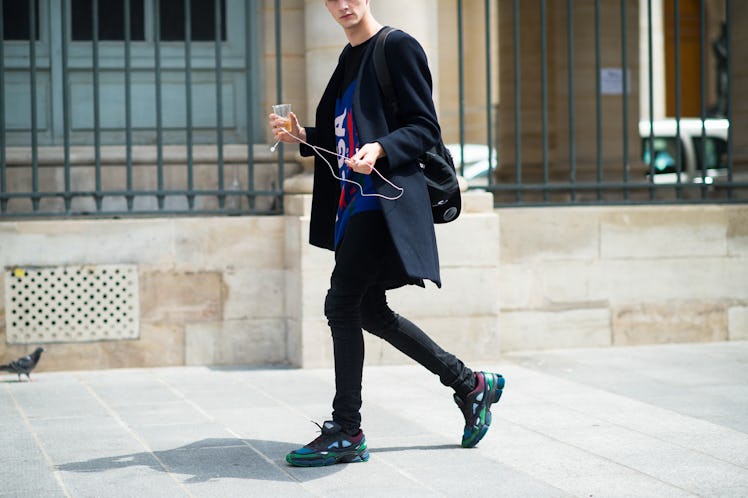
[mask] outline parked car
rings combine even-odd
[[[703,121],[705,135],[702,139],[702,119],[685,118],[680,120],[680,140],[676,139],[677,125],[675,119],[656,120],[651,124],[649,120],[642,120],[639,124],[639,132],[642,142],[642,161],[649,167],[652,160],[653,182],[657,184],[676,184],[680,175],[680,183],[702,183],[711,184],[727,178],[727,143],[729,124],[727,119],[707,119]],[[677,146],[681,151],[681,162],[680,173],[677,164]],[[703,158],[701,148],[702,140],[704,140]],[[650,134],[652,127],[654,132],[652,141]],[[649,178],[650,172],[648,168],[645,175]]]
[[[497,167],[497,159],[496,150],[494,150],[489,164],[489,146],[478,144],[466,143],[463,150],[465,155],[463,176],[470,186],[483,186],[488,185],[488,173]],[[461,161],[461,148],[459,143],[445,144],[451,154],[458,173],[460,173]]]
[[[674,184],[678,183],[677,150],[679,142],[681,149],[680,183],[705,183],[710,185],[727,179],[727,143],[729,124],[727,119],[707,119],[702,122],[705,130],[704,155],[705,168],[701,164],[702,120],[697,118],[682,118],[680,122],[680,141],[676,140],[676,119],[660,119],[654,121],[654,147],[650,147],[650,120],[639,121],[639,131],[642,149],[642,161],[646,165],[644,173],[648,179],[650,174],[649,167],[651,154],[654,149],[654,155],[652,167],[654,174],[653,182],[657,184]],[[497,157],[495,149],[489,163],[489,149],[487,145],[469,143],[464,145],[465,162],[463,176],[471,186],[484,186],[488,184],[488,174],[497,168]],[[446,145],[453,157],[455,165],[459,174],[461,154],[459,142]],[[741,182],[741,176],[748,176],[741,172],[734,172],[733,179]],[[703,180],[701,172],[705,169]]]

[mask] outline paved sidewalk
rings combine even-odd
[[[448,392],[434,377],[416,366],[366,367],[364,382],[364,426],[371,451],[370,462],[313,469],[286,466],[283,455],[315,437],[316,427],[309,421],[328,417],[334,382],[331,370],[212,368],[191,367],[32,374],[33,383],[16,382],[14,376],[0,376],[0,497],[116,497],[429,496],[638,496],[748,496],[748,342],[724,343],[574,350],[510,355],[482,368],[500,371],[508,378],[504,397],[494,410],[494,425],[478,448],[468,450],[458,447],[463,421]]]

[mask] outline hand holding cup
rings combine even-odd
[[[297,143],[297,136],[303,140],[305,139],[305,130],[299,124],[297,117],[291,110],[291,104],[279,104],[273,106],[273,112],[269,116],[269,122],[276,145],[271,148],[273,151],[279,142],[290,143]]]

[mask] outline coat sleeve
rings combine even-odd
[[[304,127],[306,134],[306,141],[307,143],[316,145],[316,127]],[[300,142],[300,156],[304,157],[314,156],[314,149],[308,145]]]
[[[416,39],[401,31],[393,31],[385,44],[385,53],[397,102],[399,107],[398,126],[394,131],[377,139],[385,151],[390,168],[396,168],[412,161],[437,143],[441,133],[432,97],[432,80],[425,52]]]

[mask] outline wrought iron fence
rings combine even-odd
[[[567,2],[500,0],[500,42],[513,48],[502,52],[500,76],[502,87],[498,136],[487,142],[491,152],[482,162],[490,167],[486,181],[472,185],[493,192],[497,206],[644,203],[748,202],[748,166],[744,160],[737,164],[734,156],[733,97],[737,90],[733,82],[734,51],[732,1],[670,0],[662,2],[627,0]],[[664,51],[665,68],[657,67],[655,50]],[[712,72],[718,81],[708,93],[707,75]],[[688,54],[682,50],[686,30],[690,38]],[[634,50],[640,39],[646,50],[643,57]],[[638,38],[635,34],[639,18],[645,20]],[[711,26],[707,26],[706,5],[711,6]],[[633,96],[640,90],[645,94],[640,105]],[[656,46],[654,33],[659,35],[665,46]],[[687,78],[682,70],[686,62],[692,71]],[[656,96],[658,86],[664,86],[665,103],[662,95]],[[715,22],[722,21],[722,30],[714,32]],[[685,97],[682,90],[686,83],[692,91]],[[658,19],[653,19],[653,8],[660,9]],[[491,81],[487,78],[486,91],[490,93]],[[634,85],[640,77],[644,85]],[[613,60],[616,45],[618,61]]]
[[[97,0],[37,0],[26,2],[0,1],[0,205],[0,216],[49,216],[167,214],[274,214],[282,212],[283,156],[266,153],[258,127],[259,1],[240,2],[223,0],[123,0],[114,3]],[[230,126],[224,113],[237,106],[240,110]],[[276,0],[275,18],[279,20],[280,8]],[[225,96],[227,89],[231,91],[231,102]]]
[[[261,92],[273,93],[280,102],[283,84],[280,0],[126,0],[102,3],[98,0],[0,0],[0,211],[1,217],[166,214],[282,214],[283,154],[268,153],[259,106]],[[466,92],[464,54],[477,47],[466,45],[465,2],[455,0],[458,56],[458,164],[463,173],[471,172],[470,187],[492,191],[497,206],[688,202],[747,202],[746,165],[734,159],[734,27],[730,15],[734,2],[703,0],[632,0],[558,1],[483,0],[485,26],[469,25],[485,33],[485,101],[484,118],[485,136],[467,133]],[[266,7],[272,7],[274,58],[263,70],[275,73],[275,89],[261,88],[263,24],[260,19]],[[687,30],[698,33],[687,54],[683,54],[683,5],[698,11]],[[658,67],[656,35],[665,37],[667,68]],[[682,63],[696,58],[696,78],[684,78]],[[484,155],[471,163],[466,147],[480,144]],[[713,4],[725,5],[707,24],[706,8]],[[653,10],[666,4],[662,22],[653,20]],[[725,23],[722,32],[714,32],[715,16]],[[682,94],[685,82],[699,91]],[[110,16],[113,4],[122,11]]]

